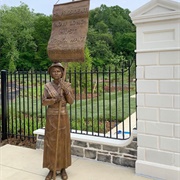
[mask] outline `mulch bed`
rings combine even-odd
[[[0,142],[0,147],[5,145],[7,144],[14,145],[18,146],[25,147],[33,149],[36,149],[36,141],[32,139],[27,138],[25,139],[24,140],[17,137],[18,138],[15,138],[11,137],[7,139]]]

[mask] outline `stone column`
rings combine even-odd
[[[167,180],[180,180],[180,3],[176,1],[166,0],[151,0],[151,1],[130,14],[131,18],[137,29],[137,47],[136,51],[137,55],[137,115],[138,123],[137,128],[138,136],[138,155],[136,163],[136,173],[140,175]]]

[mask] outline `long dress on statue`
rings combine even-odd
[[[47,111],[46,123],[45,130],[44,146],[43,163],[43,168],[48,168],[48,169],[53,171],[54,170],[54,166],[56,153],[55,154],[56,148],[56,135],[58,124],[58,117],[59,103],[54,103],[53,105],[49,105],[50,99],[52,98],[56,98],[57,96],[61,96],[62,98],[61,104],[60,121],[60,127],[58,130],[58,138],[57,159],[56,170],[59,171],[64,168],[65,169],[71,165],[71,150],[70,129],[70,124],[68,114],[66,107],[66,103],[72,104],[74,100],[74,97],[70,83],[66,82],[65,83],[68,90],[68,93],[66,93],[62,90],[60,90],[62,85],[58,84],[58,85],[53,82],[50,82],[45,84],[43,97],[42,102],[43,106],[48,106]]]

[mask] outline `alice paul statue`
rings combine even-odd
[[[65,169],[71,165],[71,151],[70,128],[70,124],[67,110],[66,105],[67,103],[72,104],[74,101],[74,97],[72,89],[70,83],[63,80],[63,78],[65,71],[64,67],[59,63],[54,63],[49,67],[48,72],[53,79],[53,81],[45,84],[42,102],[43,106],[48,106],[47,111],[46,123],[45,130],[44,147],[43,162],[43,168],[48,168],[49,172],[45,180],[51,180],[56,172],[54,171],[60,171],[61,178],[64,180],[69,178],[68,177]]]

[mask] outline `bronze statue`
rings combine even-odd
[[[56,171],[60,171],[61,178],[64,180],[69,178],[68,177],[65,169],[71,165],[71,155],[70,124],[68,114],[66,107],[66,103],[72,104],[74,101],[74,97],[70,83],[63,80],[63,73],[65,73],[65,70],[61,63],[54,63],[49,67],[48,71],[50,75],[54,80],[45,84],[43,98],[42,103],[44,106],[48,106],[47,111],[46,123],[45,130],[44,147],[43,164],[43,168],[48,168],[49,172],[45,180],[49,180],[54,179],[54,174],[56,174]]]

